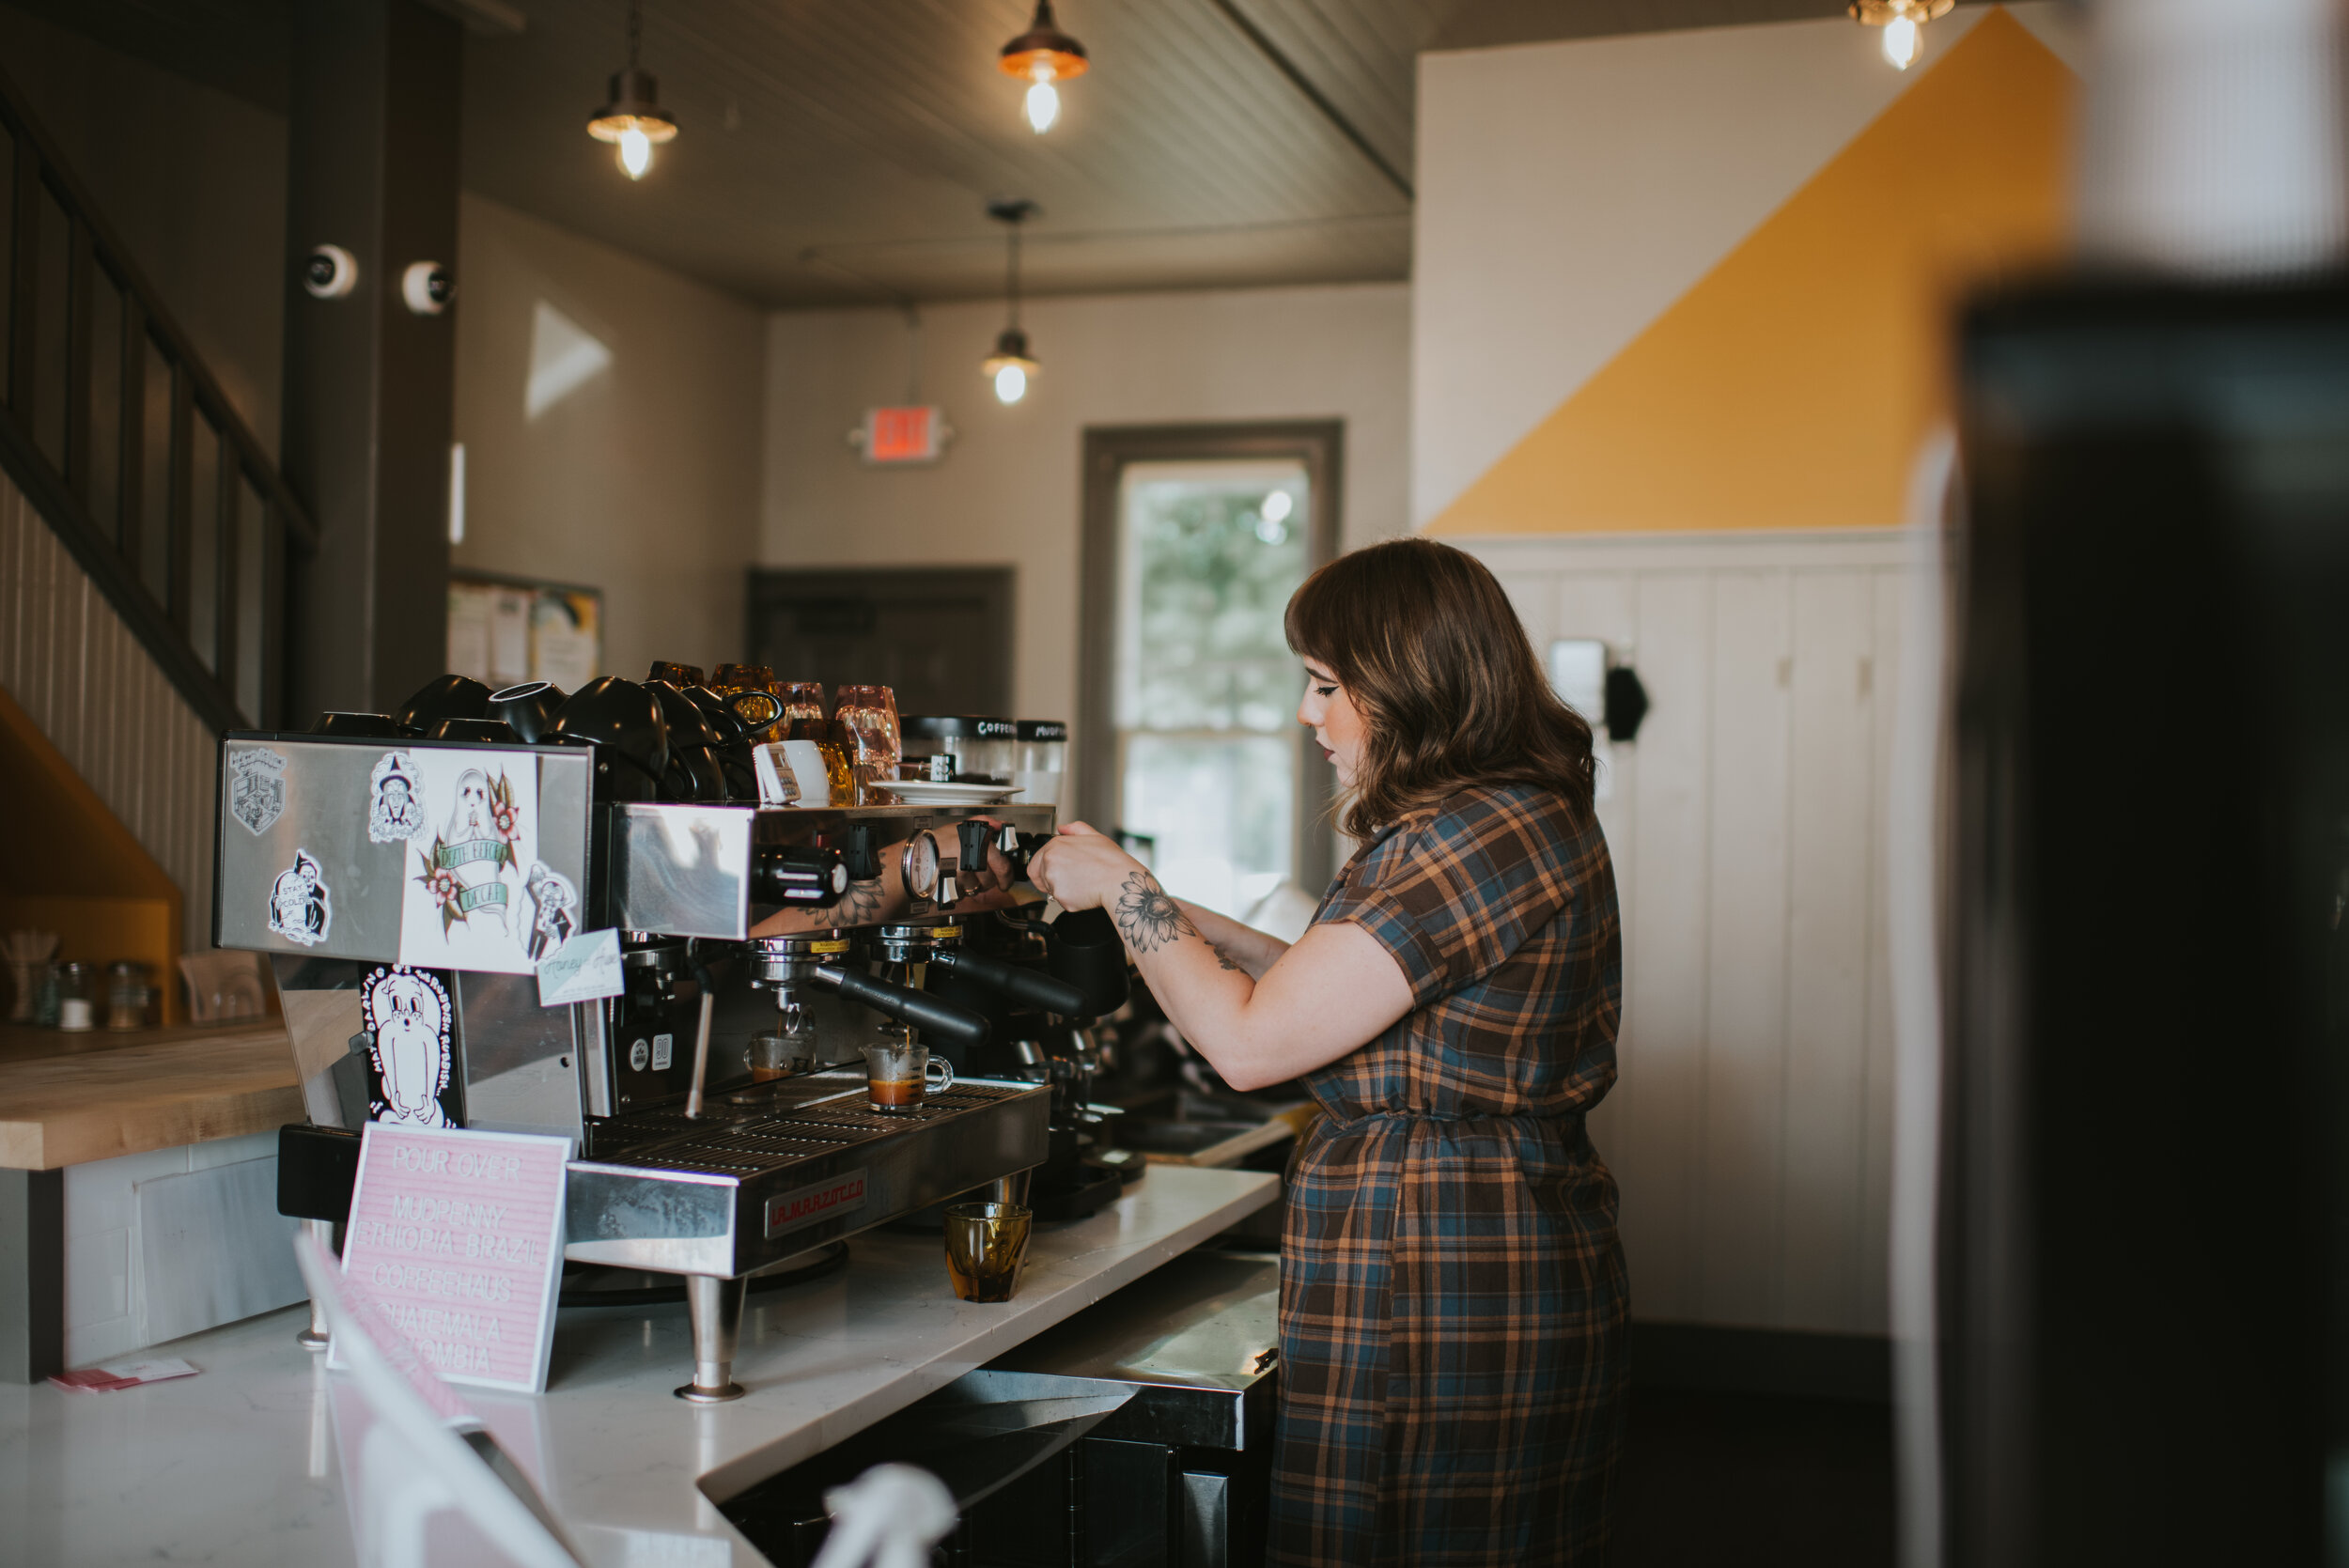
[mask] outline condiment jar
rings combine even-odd
[[[56,1026],[62,1032],[82,1032],[91,1030],[95,1023],[95,1008],[89,993],[91,982],[91,966],[82,962],[68,962],[58,966],[57,974],[58,994]]]
[[[109,966],[107,988],[108,1012],[106,1025],[109,1030],[121,1031],[136,1030],[146,1026],[148,1007],[151,993],[147,984],[148,965],[132,960],[119,960]]]

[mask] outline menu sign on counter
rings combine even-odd
[[[544,1389],[551,1352],[562,1263],[568,1141],[562,1138],[450,1129],[404,1128],[375,1122],[366,1126],[343,1257],[343,1272],[362,1281],[391,1321],[442,1377],[457,1382],[537,1392]]]

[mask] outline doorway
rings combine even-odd
[[[1088,429],[1085,435],[1080,814],[1142,839],[1156,876],[1175,895],[1242,920],[1284,882],[1315,900],[1331,876],[1330,767],[1295,717],[1303,675],[1285,644],[1282,619],[1290,595],[1334,550],[1339,529],[1343,425],[1325,422]]]

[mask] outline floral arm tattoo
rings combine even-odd
[[[1195,925],[1152,875],[1144,871],[1135,871],[1125,880],[1112,911],[1113,922],[1128,945],[1139,956],[1174,943],[1185,936],[1200,936]]]

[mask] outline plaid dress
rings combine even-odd
[[[1408,817],[1362,848],[1333,884],[1315,919],[1357,923],[1394,955],[1411,984],[1415,1008],[1378,1038],[1304,1080],[1325,1113],[1299,1154],[1288,1197],[1280,1305],[1282,1390],[1270,1545],[1274,1561],[1290,1564],[1598,1564],[1607,1553],[1611,1489],[1623,1431],[1626,1295],[1614,1181],[1587,1138],[1583,1115],[1611,1086],[1620,995],[1620,933],[1610,861],[1600,829],[1551,791],[1512,785],[1469,790]]]

